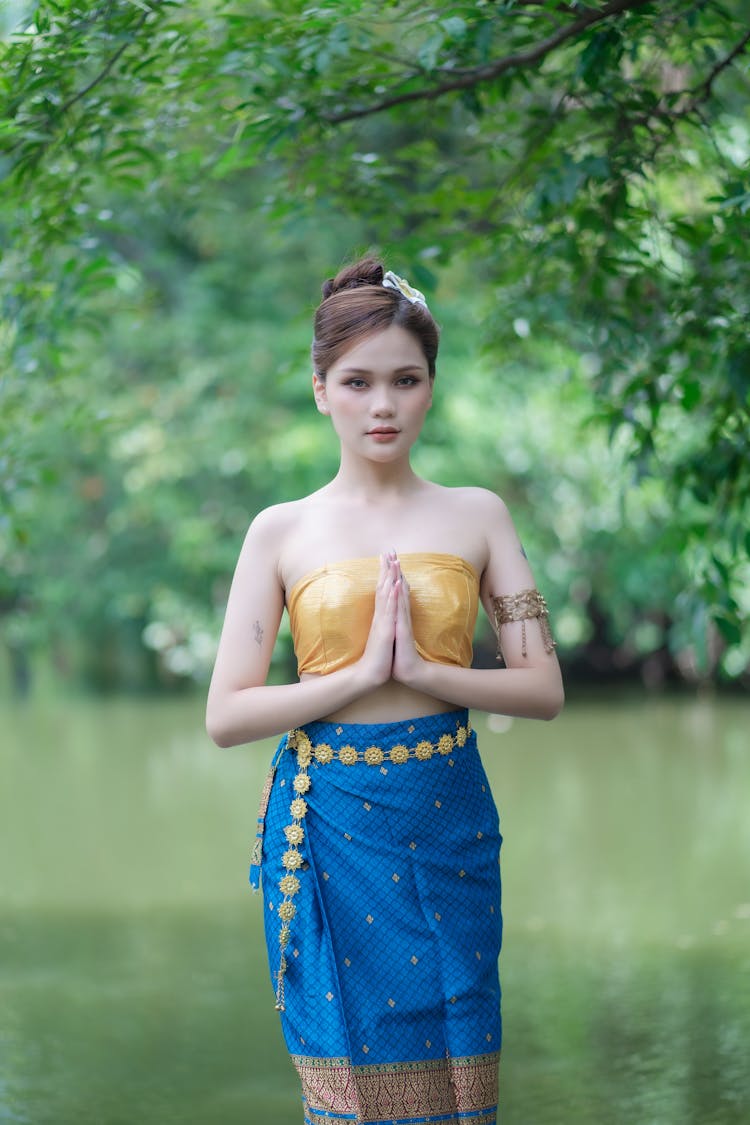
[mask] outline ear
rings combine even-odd
[[[325,380],[320,377],[317,373],[313,372],[312,378],[312,382],[314,398],[318,411],[325,415],[331,414],[327,400],[326,387]]]

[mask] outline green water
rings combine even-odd
[[[260,902],[246,887],[246,861],[270,743],[232,751],[214,749],[202,731],[202,703],[70,702],[2,707],[0,722],[0,1122],[56,1125],[301,1125],[298,1085],[284,1050],[265,967]],[[750,1121],[750,704],[738,701],[632,701],[571,705],[554,724],[518,722],[494,731],[478,716],[480,744],[501,813],[506,934],[501,966],[504,992],[505,1044],[501,1075],[502,1125],[719,1125]]]

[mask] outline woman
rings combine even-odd
[[[313,392],[318,411],[330,418],[341,445],[340,471],[328,485],[300,500],[268,508],[252,522],[236,568],[208,700],[207,730],[220,747],[241,744],[286,730],[264,792],[251,882],[262,858],[267,944],[286,1043],[302,1080],[306,1124],[345,1122],[495,1123],[501,1024],[497,963],[501,938],[498,818],[469,723],[468,708],[551,720],[563,705],[562,683],[542,600],[506,507],[495,495],[479,488],[445,488],[417,477],[409,457],[432,401],[439,332],[421,293],[368,257],[326,282],[315,320]],[[269,686],[264,683],[284,606],[289,611],[300,682]],[[498,631],[505,668],[471,669],[471,643],[479,598]]]

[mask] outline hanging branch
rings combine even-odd
[[[74,94],[59,107],[58,115],[62,116],[74,105],[81,100],[107,77],[132,42],[130,38],[122,44],[110,58],[99,73],[86,85]],[[145,9],[133,28],[133,37],[137,34],[145,24],[148,18],[160,4],[161,0],[153,0],[151,7]]]
[[[722,61],[716,64],[704,81],[692,91],[691,105],[693,109],[711,96],[714,82],[721,73],[732,64],[737,57],[744,51],[750,41],[750,29]]]
[[[336,124],[373,115],[401,104],[423,100],[434,100],[448,93],[474,87],[485,82],[491,81],[507,71],[525,68],[537,63],[562,44],[592,26],[625,12],[637,10],[649,4],[651,0],[612,0],[599,10],[586,9],[572,22],[556,31],[527,50],[503,57],[489,64],[463,71],[451,70],[449,79],[432,87],[401,93],[394,93],[370,105],[321,116],[329,123]]]
[[[702,105],[712,97],[714,83],[719,75],[725,71],[747,47],[750,42],[750,29],[725,57],[715,65],[705,79],[693,87],[673,92],[671,104],[662,99],[655,105],[640,113],[629,113],[624,109],[622,116],[631,125],[641,125],[650,130],[653,123],[660,122],[666,127],[667,133],[657,138],[648,158],[652,158],[679,122],[690,117],[700,117]]]

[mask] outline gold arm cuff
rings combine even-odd
[[[491,597],[498,641],[497,650],[497,659],[503,658],[500,636],[501,625],[521,620],[522,628],[522,656],[527,657],[526,624],[527,619],[538,618],[545,650],[549,654],[557,646],[551,634],[548,609],[545,599],[537,589],[531,588],[514,594]]]

